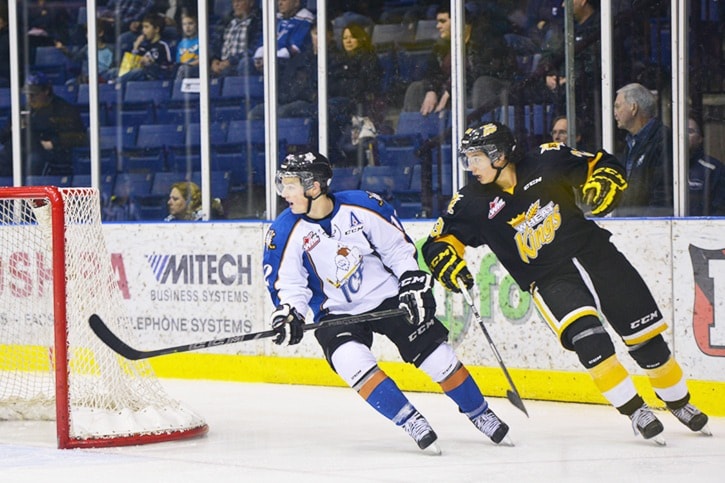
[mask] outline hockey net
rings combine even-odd
[[[89,188],[22,187],[18,188],[0,188],[0,420],[56,420],[59,448],[119,446],[173,440],[202,435],[209,429],[200,416],[166,393],[147,361],[129,361],[118,356],[104,345],[89,328],[88,317],[95,312],[125,340],[134,340],[102,233],[98,191]]]

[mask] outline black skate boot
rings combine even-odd
[[[669,410],[677,419],[694,432],[701,432],[706,435],[711,436],[712,434],[707,425],[708,421],[708,416],[691,404],[687,403],[683,407],[676,409],[670,408],[668,407]]]
[[[632,427],[635,435],[641,434],[644,439],[648,440],[652,440],[656,443],[663,446],[667,444],[664,438],[660,435],[663,431],[663,425],[657,418],[646,404],[644,404],[628,417],[632,420]]]
[[[500,420],[496,414],[488,407],[483,413],[476,417],[471,419],[472,423],[483,433],[491,439],[495,444],[499,444],[505,440],[507,444],[513,446],[513,444],[507,436],[509,430],[509,426]]]
[[[440,455],[441,451],[436,442],[437,436],[426,419],[416,410],[401,427],[416,441],[419,448],[424,451],[433,454]]]

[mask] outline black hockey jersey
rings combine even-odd
[[[452,236],[464,245],[474,247],[487,245],[524,291],[530,289],[532,283],[554,273],[563,259],[570,260],[583,250],[593,249],[601,242],[607,242],[612,234],[585,217],[576,202],[575,193],[595,168],[609,166],[622,173],[622,167],[616,158],[603,151],[593,154],[575,150],[559,143],[547,143],[528,153],[516,164],[517,184],[512,192],[504,191],[494,183],[483,185],[474,181],[465,186],[454,195],[444,215],[438,219],[423,249],[427,261],[427,249],[441,237]]]

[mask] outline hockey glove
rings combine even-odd
[[[298,312],[288,304],[281,304],[271,313],[271,324],[273,330],[277,335],[273,342],[278,345],[282,345],[287,340],[287,345],[294,345],[299,343],[302,339],[304,333],[303,328],[305,322]],[[287,339],[287,333],[289,333],[289,338]]]
[[[610,167],[601,167],[594,170],[592,174],[582,187],[583,201],[592,207],[591,214],[597,216],[604,216],[613,210],[616,206],[619,196],[628,186],[626,181],[620,172]]]
[[[428,265],[435,278],[447,289],[458,293],[461,291],[458,283],[459,278],[463,279],[465,287],[469,289],[473,286],[473,278],[464,259],[460,257],[454,248],[450,244],[441,242],[433,243],[426,254],[428,261]]]
[[[418,325],[429,321],[434,318],[436,309],[436,303],[432,291],[433,280],[430,274],[426,272],[418,270],[407,271],[400,277],[399,307],[408,311],[409,316],[408,319],[411,324]]]

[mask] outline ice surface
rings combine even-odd
[[[633,435],[629,419],[606,406],[525,401],[530,420],[505,399],[489,398],[492,407],[510,426],[515,447],[495,446],[480,434],[444,394],[408,393],[409,397],[438,433],[442,456],[424,455],[402,430],[375,412],[350,389],[287,385],[161,380],[168,392],[198,411],[211,427],[207,436],[198,439],[120,448],[57,450],[53,422],[0,422],[0,482],[47,482],[97,481],[107,483],[284,481],[303,482],[523,482],[603,482],[704,483],[725,481],[725,418],[711,418],[712,438],[692,433],[666,412],[656,412],[665,426],[666,447],[659,447]]]

